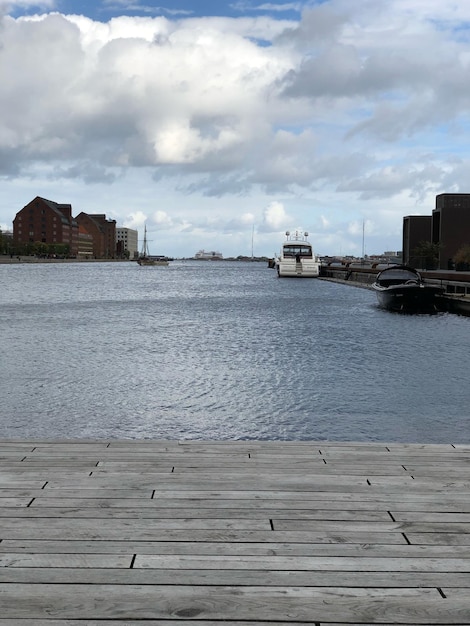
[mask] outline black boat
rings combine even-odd
[[[426,284],[417,270],[405,265],[393,265],[379,272],[372,286],[376,293],[379,305],[387,310],[408,313],[431,313],[440,310],[439,296],[443,294],[444,288],[437,285]]]

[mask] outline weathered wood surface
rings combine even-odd
[[[41,441],[0,441],[0,626],[132,625],[189,626],[246,626],[258,624],[339,626],[380,624],[410,626],[425,624],[470,626],[470,445],[363,444],[313,442]]]

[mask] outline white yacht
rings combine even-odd
[[[292,235],[290,231],[286,231],[286,240],[283,244],[281,249],[280,256],[276,257],[275,264],[277,271],[279,277],[318,277],[320,273],[320,263],[313,250],[311,243],[307,240],[308,232],[295,231]]]

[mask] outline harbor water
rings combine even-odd
[[[317,279],[281,279],[263,263],[173,261],[169,267],[140,267],[135,263],[0,264],[0,438],[108,438],[309,440],[470,443],[470,394],[468,376],[470,369],[470,318],[443,313],[432,315],[400,315],[378,309],[373,291]]]

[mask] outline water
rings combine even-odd
[[[174,262],[168,267],[140,267],[133,263],[0,265],[0,329],[1,333],[0,438],[114,438],[325,440],[470,443],[469,414],[470,319],[449,314],[405,316],[378,309],[374,292],[320,280],[280,279],[263,263],[234,263]]]

